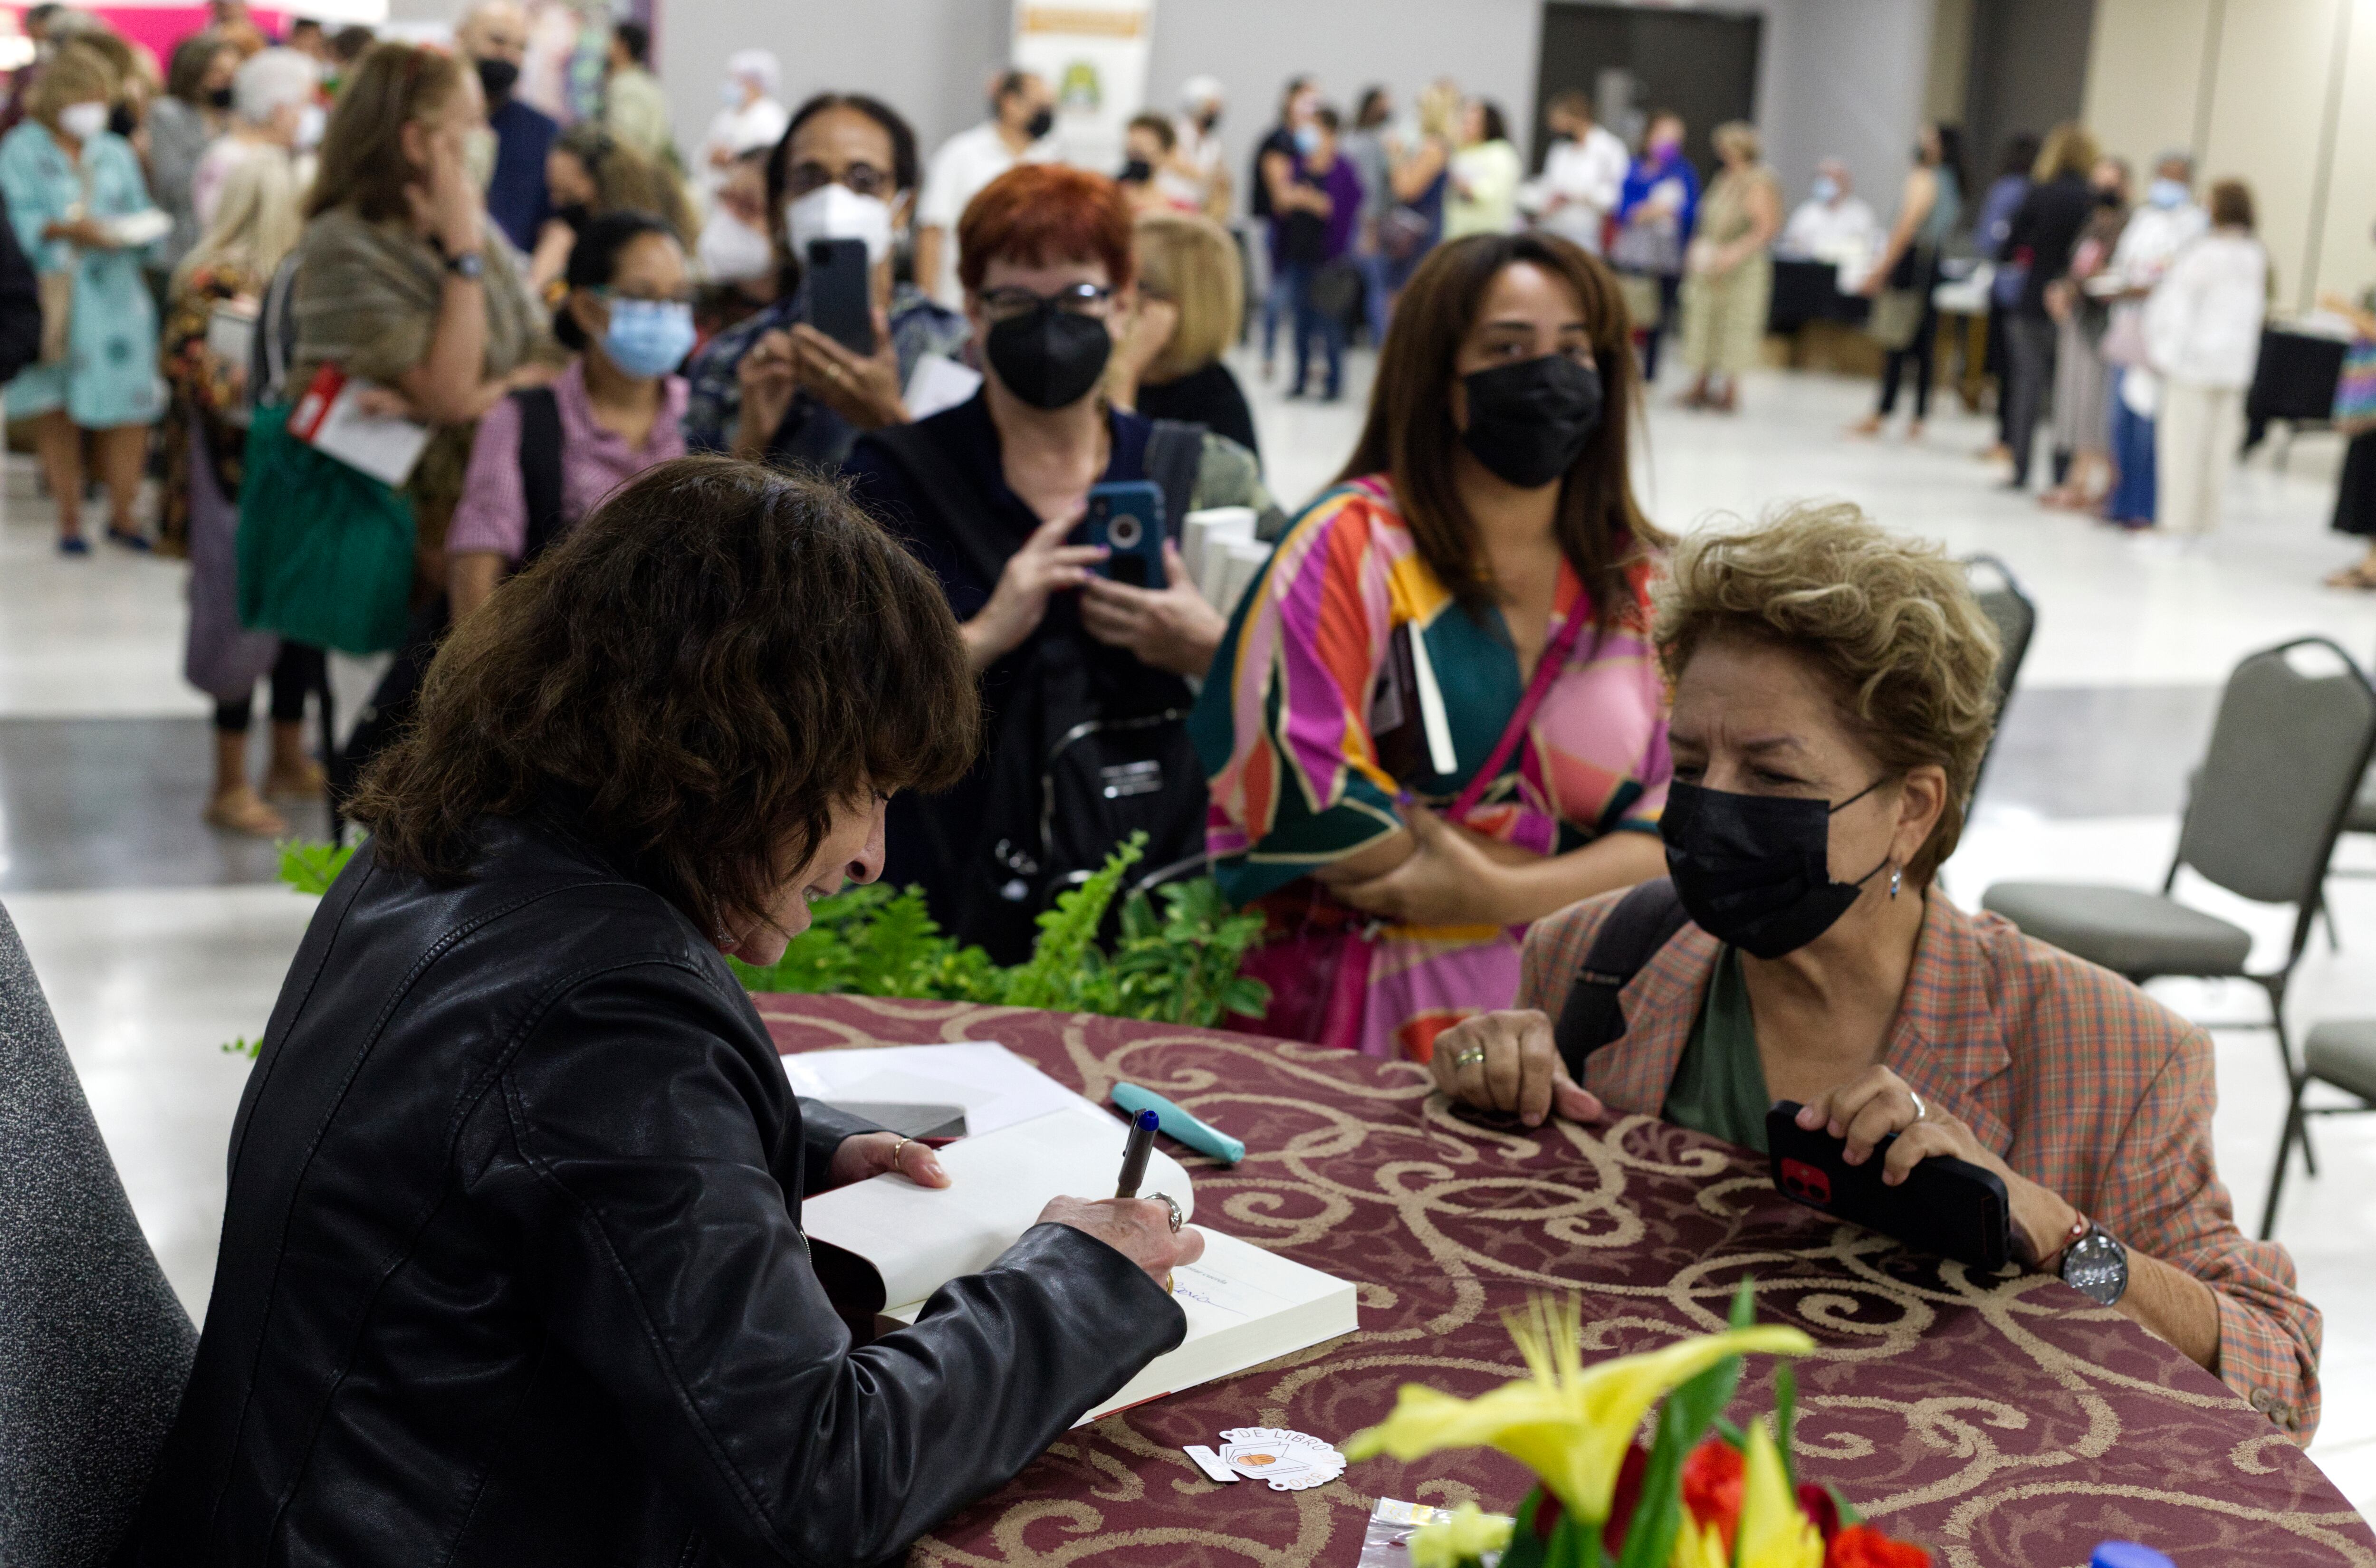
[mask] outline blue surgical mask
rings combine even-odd
[[[1828,176],[1818,176],[1812,184],[1812,196],[1819,202],[1828,204],[1839,196],[1840,189],[1837,180]]]
[[[1320,132],[1315,126],[1306,125],[1296,129],[1293,134],[1294,144],[1300,155],[1308,158],[1317,151],[1320,142]]]
[[[2184,205],[2191,195],[2186,184],[2174,179],[2161,178],[2154,181],[2148,188],[2147,198],[2150,204],[2157,208],[2173,209]]]
[[[690,351],[696,338],[691,305],[684,303],[616,298],[610,301],[610,321],[601,341],[603,350],[622,373],[636,378],[657,377],[674,370]]]

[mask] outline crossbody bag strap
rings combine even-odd
[[[1622,990],[1686,922],[1688,918],[1670,880],[1663,877],[1639,885],[1625,895],[1605,919],[1572,984],[1554,1028],[1555,1042],[1571,1081],[1582,1085],[1590,1055],[1622,1038],[1627,1029],[1620,1000]]]
[[[1533,677],[1491,754],[1445,814],[1455,824],[1463,821],[1497,778],[1520,742],[1548,692],[1559,677],[1581,636],[1589,610],[1588,600],[1580,592],[1562,624],[1542,653]]]

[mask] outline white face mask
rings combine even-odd
[[[294,133],[294,146],[297,150],[309,151],[317,148],[323,139],[327,123],[327,112],[321,105],[309,103],[301,109]]]
[[[891,207],[879,197],[861,195],[838,183],[830,183],[786,204],[783,213],[792,255],[805,261],[808,244],[814,240],[855,239],[864,241],[870,264],[881,262],[890,254],[893,233]]]
[[[777,263],[767,236],[723,209],[714,213],[702,230],[697,248],[699,260],[706,276],[716,281],[732,282],[765,277],[773,271]]]
[[[107,130],[110,114],[109,105],[103,102],[93,101],[69,104],[58,113],[59,126],[67,135],[78,141],[87,140]]]

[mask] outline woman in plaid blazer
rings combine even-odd
[[[1995,635],[1954,562],[1840,505],[1793,510],[1752,532],[1696,534],[1675,547],[1652,638],[1672,690],[1673,787],[1660,826],[1684,922],[1619,992],[1624,1033],[1589,1057],[1581,1086],[1563,1070],[1550,1024],[1622,892],[1585,901],[1533,927],[1515,1009],[1471,1017],[1438,1039],[1431,1068],[1448,1095],[1524,1118],[1651,1114],[1762,1149],[1764,1109],[1776,1099],[1802,1101],[1801,1127],[1829,1129],[1853,1165],[1893,1133],[1883,1179],[1899,1182],[1922,1158],[1948,1154],[1991,1170],[2007,1186],[2019,1258],[2129,1315],[2220,1377],[2283,1430],[2306,1443],[2317,1425],[2320,1324],[2283,1247],[2242,1237],[2213,1161],[2214,1058],[2207,1035],[2118,976],[2030,939],[1996,916],[1960,911],[1932,885],[1935,869],[1954,849],[1994,719]]]

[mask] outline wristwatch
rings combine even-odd
[[[444,265],[447,271],[465,280],[477,281],[481,279],[484,270],[483,256],[481,251],[472,250],[459,253],[446,257]]]
[[[2071,1243],[2063,1253],[2060,1272],[2062,1281],[2101,1305],[2113,1305],[2122,1299],[2129,1283],[2128,1255],[2124,1245],[2091,1220],[2085,1234]]]

